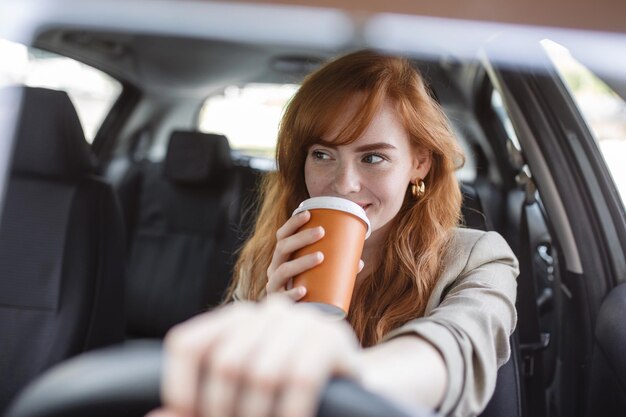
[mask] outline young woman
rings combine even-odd
[[[450,416],[476,415],[485,407],[494,389],[497,370],[510,356],[509,337],[517,323],[515,309],[517,261],[505,241],[496,233],[459,228],[461,195],[454,172],[464,159],[444,115],[428,92],[423,80],[407,60],[364,50],[332,61],[308,77],[288,106],[280,127],[277,151],[278,172],[268,175],[263,188],[263,201],[253,235],[241,251],[228,298],[240,301],[198,317],[174,328],[166,337],[166,358],[163,388],[164,408],[153,414],[167,416],[314,416],[320,391],[331,376],[341,375],[355,378],[367,388],[399,402],[430,407]],[[308,212],[291,217],[292,212],[303,199],[318,196],[339,196],[363,206],[373,227],[366,243],[347,321],[333,322],[304,304],[292,303],[305,296],[306,288],[290,286],[291,278],[325,261],[322,252],[292,259],[293,252],[323,237],[324,229],[297,230],[311,218]]]

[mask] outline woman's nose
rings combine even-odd
[[[336,168],[335,177],[333,182],[334,192],[340,195],[348,195],[360,191],[361,182],[357,170],[350,163],[342,163]]]

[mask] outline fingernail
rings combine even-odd
[[[324,259],[324,255],[321,251],[317,251],[319,252],[316,252],[316,258],[318,261],[322,261]]]
[[[306,210],[302,212],[301,211],[301,216],[304,217],[309,217],[307,216],[311,213],[307,210]]]
[[[318,226],[317,228],[318,230],[318,232],[322,237],[325,233],[325,231],[323,227],[322,226]]]
[[[301,296],[305,295],[307,291],[306,287],[299,287],[298,292]]]
[[[363,260],[359,260],[359,269],[363,269],[365,264],[364,265],[364,261]]]

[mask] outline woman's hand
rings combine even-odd
[[[299,228],[306,224],[310,219],[310,211],[304,211],[288,219],[283,226],[277,230],[276,235],[277,242],[272,259],[267,271],[268,281],[266,287],[267,294],[283,292],[294,301],[300,300],[306,293],[306,288],[302,286],[290,288],[292,278],[314,267],[323,261],[323,253],[315,252],[292,260],[291,258],[294,252],[319,240],[325,235],[322,226],[297,232]]]
[[[149,417],[183,417],[208,416],[213,417],[248,416],[311,417],[315,415],[321,391],[331,376],[357,377],[356,359],[359,351],[358,343],[349,325],[344,322],[329,321],[325,316],[309,307],[291,304],[282,296],[273,296],[261,303],[237,303],[197,317],[177,326],[166,335],[164,373],[162,389],[163,409],[151,413]]]
[[[266,294],[283,293],[296,302],[306,295],[306,288],[302,286],[291,288],[292,278],[322,263],[325,255],[319,251],[299,257],[295,259],[291,259],[294,252],[318,241],[324,236],[325,232],[321,226],[301,231],[297,231],[309,221],[311,216],[309,211],[303,211],[289,219],[276,233],[277,242],[271,262],[267,270],[268,281],[266,287]],[[364,268],[364,262],[360,259],[359,272]]]

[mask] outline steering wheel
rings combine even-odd
[[[159,390],[161,373],[162,347],[160,341],[132,341],[123,345],[89,352],[66,361],[52,368],[27,387],[12,405],[6,417],[142,417],[150,410],[160,406]],[[333,379],[328,383],[321,397],[317,417],[437,417],[426,410],[404,410],[353,382],[345,379]]]

